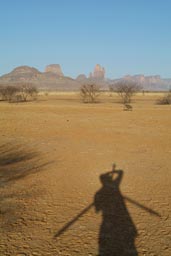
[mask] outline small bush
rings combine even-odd
[[[156,102],[157,104],[162,105],[170,105],[171,103],[171,91],[170,91],[166,94],[168,95],[164,95],[161,99],[160,97]]]
[[[28,97],[29,98],[32,100],[36,98],[38,92],[36,87],[31,84],[27,83],[25,84],[23,84],[19,85],[19,93],[20,91],[19,95],[21,96],[22,101],[27,101]]]
[[[133,109],[132,105],[128,104],[124,104],[124,109],[122,110],[127,111],[132,111]]]
[[[97,100],[98,95],[99,97],[100,91],[100,90],[98,86],[94,84],[86,84],[88,85],[83,85],[80,90],[80,94],[83,102],[86,103],[95,103]]]
[[[111,93],[112,91],[117,93],[121,99],[121,100],[123,104],[127,104],[131,103],[132,99],[132,98],[135,94],[141,90],[141,88],[137,83],[129,81],[120,81],[116,83],[115,84],[110,86],[109,89]]]
[[[12,102],[14,97],[15,97],[16,93],[20,92],[19,91],[18,87],[14,86],[6,85],[8,86],[1,86],[0,89],[1,100],[8,101],[8,102]]]
[[[28,83],[21,83],[23,84],[11,85],[6,85],[0,86],[0,94],[1,100],[7,101],[10,102],[23,102],[28,100],[28,98],[31,100],[35,100],[38,92],[36,87]]]

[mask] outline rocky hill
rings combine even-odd
[[[0,77],[0,84],[14,84],[18,83],[27,82],[33,84],[38,88],[44,90],[67,90],[69,91],[78,90],[80,86],[80,83],[74,79],[64,76],[60,67],[61,66],[57,64],[55,65],[50,65],[45,68],[45,72],[41,72],[34,68],[27,66],[21,66],[16,68],[11,72],[7,74]]]
[[[0,77],[0,84],[8,84],[12,85],[17,83],[28,82],[35,85],[38,88],[44,90],[53,90],[70,91],[74,91],[79,90],[82,84],[90,83],[94,83],[98,85],[102,90],[109,90],[109,85],[113,85],[119,81],[131,81],[135,82],[141,86],[144,90],[160,91],[169,90],[171,87],[171,79],[163,79],[159,76],[150,76],[138,75],[132,76],[128,75],[122,78],[118,79],[105,79],[105,69],[98,64],[95,67],[93,71],[88,78],[83,74],[80,75],[75,79],[65,76],[59,64],[51,64],[46,67],[44,72],[40,72],[40,71],[33,67],[25,66],[21,66],[16,68],[9,73],[4,75]]]
[[[162,91],[169,90],[171,87],[171,79],[163,79],[158,75],[151,76],[137,75],[132,76],[128,75],[120,79],[114,80],[113,81],[115,84],[118,81],[131,81],[136,83],[140,85],[143,89],[143,90],[152,91]]]

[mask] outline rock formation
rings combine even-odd
[[[20,66],[18,67],[17,67],[14,69],[13,70],[11,73],[14,75],[15,73],[15,75],[24,74],[39,74],[40,73],[36,68],[27,66]]]
[[[87,77],[83,74],[82,74],[78,75],[79,76],[75,79],[78,81],[83,81],[87,79]]]
[[[49,72],[55,74],[59,76],[64,76],[64,75],[61,68],[59,64],[53,64],[46,66],[45,71],[45,72]]]
[[[27,66],[20,66],[16,68],[12,70],[13,71],[0,77],[0,83],[6,83],[15,82],[13,83],[22,82],[30,82],[36,79],[42,73],[35,68]]]
[[[97,64],[94,69],[94,71],[92,75],[93,78],[104,79],[105,77],[105,69],[98,64]]]
[[[70,91],[79,90],[80,86],[80,82],[69,77],[61,76],[63,75],[59,65],[57,65],[57,69],[47,69],[48,72],[41,72],[38,70],[34,68],[27,66],[21,66],[16,68],[9,73],[2,76],[0,76],[0,86],[6,84],[10,85],[14,85],[18,84],[22,82],[30,83],[35,86],[39,89],[44,90],[51,90]]]
[[[154,91],[160,91],[169,90],[171,87],[171,79],[164,79],[157,75],[153,76],[135,75],[134,76],[128,75],[122,78],[118,79],[104,79],[105,75],[105,70],[100,65],[96,65],[93,74],[92,72],[89,78],[88,78],[83,74],[80,75],[75,79],[70,78],[63,75],[60,65],[53,64],[48,66],[47,65],[45,72],[41,72],[33,67],[25,66],[21,66],[16,68],[9,73],[4,75],[0,76],[0,86],[6,84],[11,85],[15,85],[22,82],[30,83],[34,85],[38,88],[43,90],[45,89],[51,90],[72,91],[79,90],[81,85],[84,83],[94,83],[98,85],[101,89],[105,90],[109,90],[109,86],[113,85],[119,81],[132,81],[142,86],[143,90]]]
[[[146,76],[142,74],[138,75],[136,75],[130,76],[132,75],[127,75],[120,79],[118,80],[123,81],[127,81],[134,82],[141,86],[144,89],[142,90],[156,91],[165,90],[169,90],[169,89],[171,85],[171,79],[163,79],[158,75],[150,76]],[[118,81],[117,79],[116,82]]]

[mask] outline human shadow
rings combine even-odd
[[[96,213],[102,212],[102,223],[100,227],[98,240],[99,250],[98,256],[137,256],[138,254],[135,244],[135,240],[138,233],[135,225],[128,211],[125,201],[127,201],[142,210],[152,215],[158,217],[162,217],[159,213],[152,209],[122,194],[120,190],[121,181],[122,181],[124,173],[123,170],[116,170],[116,166],[113,165],[112,171],[100,175],[100,179],[102,186],[95,194],[93,202],[92,202],[83,209],[75,216],[68,221],[65,225],[54,234],[54,238],[58,238],[62,235],[69,229],[83,216],[94,206]]]
[[[102,223],[100,227],[98,243],[99,245],[99,256],[134,256],[138,255],[135,244],[135,239],[137,235],[137,230],[135,225],[128,211],[125,203],[125,199],[120,190],[120,185],[123,178],[124,171],[120,170],[116,170],[114,164],[112,171],[101,175],[100,179],[102,186],[99,191],[95,194],[94,203],[95,209],[97,213],[102,211]]]

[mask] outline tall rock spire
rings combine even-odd
[[[100,64],[96,64],[95,69],[94,67],[94,71],[92,75],[93,78],[104,79],[105,77],[105,70]]]

